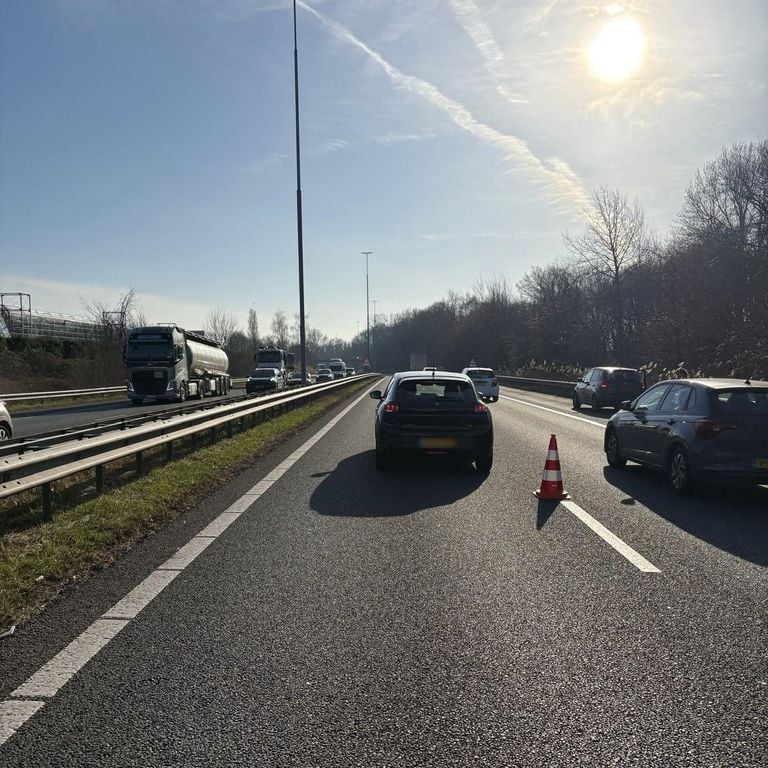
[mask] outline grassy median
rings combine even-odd
[[[190,446],[170,463],[164,463],[161,450],[143,459],[147,474],[137,479],[130,461],[116,462],[108,471],[106,493],[95,495],[92,472],[62,482],[53,495],[54,514],[51,520],[41,521],[39,493],[18,495],[0,502],[0,629],[27,621],[59,593],[86,578],[90,572],[108,566],[139,541],[181,514],[206,494],[219,487],[342,401],[370,385],[370,380],[363,380],[306,405],[207,447],[192,451]]]

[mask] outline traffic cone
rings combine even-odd
[[[553,433],[550,438],[548,451],[540,487],[534,494],[537,498],[545,500],[562,500],[571,498],[568,493],[564,490],[557,445],[556,437]]]

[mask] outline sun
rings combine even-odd
[[[595,38],[587,53],[589,68],[593,76],[608,82],[617,83],[624,81],[637,70],[642,63],[645,51],[645,36],[639,24],[631,18],[617,17],[608,21]]]

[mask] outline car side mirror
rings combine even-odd
[[[369,397],[375,400],[381,400],[382,398],[382,394],[380,390],[375,390],[369,393]]]
[[[629,411],[631,410],[631,405],[632,401],[626,400],[627,401],[622,401],[620,404],[620,410],[624,410]]]

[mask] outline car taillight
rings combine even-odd
[[[480,403],[476,403],[474,408],[474,412],[477,413],[487,413],[488,409],[484,404]]]
[[[385,404],[384,409],[385,413],[394,413],[399,412],[399,404],[390,402]]]
[[[496,378],[493,378],[491,381],[491,386],[497,386],[498,383]]]
[[[696,435],[700,438],[711,438],[724,431],[737,429],[739,425],[729,424],[714,420],[701,420],[703,421],[698,421],[694,424]]]
[[[606,389],[610,386],[606,383],[600,383],[599,386],[600,389]]]

